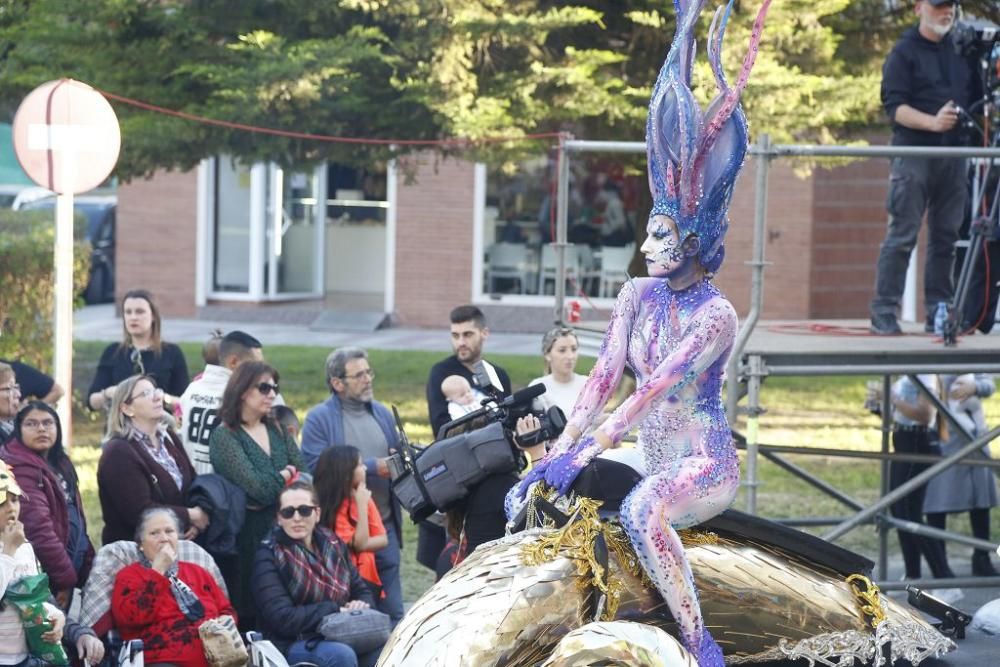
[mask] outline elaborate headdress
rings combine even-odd
[[[736,178],[744,160],[748,138],[746,119],[739,104],[739,97],[746,84],[756,55],[765,16],[771,0],[764,0],[755,21],[748,50],[735,86],[729,86],[721,65],[721,47],[733,2],[716,10],[708,36],[708,57],[719,92],[703,113],[690,88],[695,52],[694,27],[705,0],[674,0],[677,17],[675,38],[652,91],[646,133],[649,184],[654,204],[650,215],[663,214],[675,219],[682,240],[690,234],[697,234],[701,242],[700,261],[709,272],[718,271],[724,256],[723,238],[728,227],[727,212]]]

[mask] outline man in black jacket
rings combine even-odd
[[[871,303],[871,329],[874,334],[889,335],[902,333],[897,321],[897,311],[902,296],[910,254],[915,245],[924,212],[928,215],[928,242],[924,282],[925,308],[930,329],[938,303],[951,301],[954,289],[952,277],[955,249],[968,198],[967,160],[956,158],[898,157],[892,160],[890,187],[887,204],[889,219],[887,234],[879,253],[874,297]],[[914,5],[920,24],[907,30],[893,48],[884,64],[881,97],[893,129],[892,144],[912,146],[954,146],[963,144],[959,123],[962,115],[981,96],[981,84],[974,59],[958,53],[952,39],[952,30],[956,17],[956,3],[951,0],[918,0]]]

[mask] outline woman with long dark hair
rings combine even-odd
[[[377,569],[374,553],[388,545],[388,537],[378,509],[366,484],[366,467],[357,448],[345,445],[328,447],[321,455],[314,471],[314,484],[320,508],[320,524],[333,530],[348,547],[351,557],[361,576],[372,588],[378,598],[382,585]]]
[[[137,375],[147,375],[153,378],[158,386],[164,390],[164,401],[171,407],[189,384],[189,373],[183,351],[176,345],[161,340],[161,316],[150,292],[140,289],[127,291],[122,300],[123,340],[119,343],[111,343],[102,353],[96,373],[87,394],[87,406],[94,410],[101,410],[109,407],[117,384],[128,378]]]
[[[270,418],[270,410],[279,391],[279,373],[265,362],[247,361],[238,366],[228,381],[219,410],[220,423],[211,434],[209,443],[210,461],[216,472],[244,490],[247,497],[245,520],[237,540],[239,551],[239,586],[230,592],[243,624],[251,628],[255,613],[249,593],[252,561],[257,548],[272,526],[279,495],[288,483],[304,466],[297,444]]]
[[[65,610],[69,608],[74,588],[83,588],[95,553],[88,534],[77,472],[65,451],[59,416],[52,407],[42,401],[31,401],[15,416],[13,436],[0,448],[0,457],[16,470],[21,484],[30,491],[29,501],[24,504],[21,515],[27,536],[44,571],[48,574],[50,587],[59,605]]]

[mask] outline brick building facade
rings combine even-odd
[[[861,161],[831,169],[816,169],[805,179],[795,174],[790,159],[772,162],[769,179],[765,282],[763,318],[771,319],[867,318],[878,248],[884,233],[888,162],[884,160]],[[482,304],[497,330],[542,330],[552,321],[551,299],[536,297],[536,305],[497,303],[485,295],[472,294],[478,198],[482,199],[475,164],[424,155],[408,158],[407,178],[400,177],[395,198],[393,307],[395,321],[408,326],[441,326],[452,306],[473,300]],[[137,180],[119,188],[117,292],[140,286],[154,291],[165,316],[191,317],[198,315],[197,282],[200,269],[196,240],[199,223],[199,179],[196,171],[184,173],[158,172],[151,180]],[[748,312],[756,163],[750,158],[739,181],[730,212],[731,224],[727,240],[727,259],[716,281],[742,315]],[[321,301],[296,304],[232,304],[259,310],[294,307],[322,309]]]

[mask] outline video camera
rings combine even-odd
[[[401,452],[388,459],[393,493],[415,521],[420,521],[436,511],[447,511],[465,498],[474,487],[490,475],[514,472],[523,467],[523,454],[517,446],[526,447],[557,437],[565,426],[565,417],[557,406],[537,415],[542,427],[514,441],[513,432],[519,418],[532,412],[531,405],[534,399],[546,391],[543,384],[532,385],[505,398],[495,372],[488,363],[481,362],[474,373],[474,382],[488,397],[482,401],[482,407],[441,427],[436,442],[424,448],[415,447],[409,443],[398,415],[394,409],[400,434]]]
[[[952,28],[952,41],[955,51],[959,55],[968,56],[977,55],[981,57],[989,57],[994,46],[1000,39],[1000,30],[997,26],[987,22],[977,21],[973,22],[965,21],[957,21]]]

